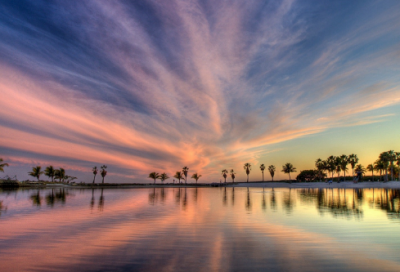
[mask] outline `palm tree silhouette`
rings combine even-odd
[[[247,182],[249,182],[249,174],[251,170],[251,165],[250,163],[246,163],[245,162],[244,167],[247,177]]]
[[[260,169],[262,172],[262,180],[264,183],[264,175],[265,165],[263,164],[260,165]]]
[[[8,163],[3,163],[2,164],[3,160],[4,159],[0,158],[0,172],[4,172],[4,167],[7,166],[8,167],[9,166]]]
[[[327,169],[330,173],[331,171],[332,176],[332,180],[333,180],[333,176],[336,169],[336,157],[334,156],[329,156],[327,159]]]
[[[45,175],[52,179],[52,182],[54,182],[55,170],[51,164],[50,166],[46,167],[45,172],[44,170]]]
[[[387,152],[388,160],[390,161],[391,171],[391,179],[393,182],[393,165],[395,160],[396,162],[397,158],[397,154],[394,150],[390,150]]]
[[[162,175],[161,173],[159,177],[162,183],[167,179],[170,177],[165,173],[162,173]]]
[[[60,182],[63,182],[65,178],[65,170],[62,168],[55,170],[55,176],[56,180],[58,178]]]
[[[343,154],[343,155],[340,156],[341,162],[340,164],[341,168],[342,172],[343,170],[344,176],[344,180],[346,180],[346,171],[348,170],[347,166],[349,162],[349,160],[348,156]]]
[[[38,179],[38,182],[40,178],[41,177],[39,176],[45,172],[41,171],[41,166],[35,166],[37,167],[32,167],[32,171],[28,173],[30,174],[29,175]]]
[[[374,182],[374,168],[373,164],[369,164],[366,168],[369,172],[372,172],[372,178]]]
[[[377,171],[379,171],[379,176],[380,174],[379,181],[383,180],[382,179],[382,172],[385,168],[385,164],[379,159],[375,161],[374,164],[374,169]]]
[[[196,185],[198,180],[202,175],[197,174],[199,173],[194,173],[191,177],[191,178],[196,180]]]
[[[108,167],[106,165],[102,165],[104,166],[101,166],[101,170],[102,168],[100,175],[101,173],[102,179],[102,184],[104,184],[104,179],[107,174],[106,168]]]
[[[291,178],[290,173],[295,172],[296,172],[296,168],[290,163],[286,163],[286,164],[282,166],[282,172],[285,172],[283,173],[289,174],[289,180],[291,180]]]
[[[174,176],[174,177],[178,179],[178,180],[180,184],[180,180],[183,179],[183,176],[181,172],[179,171],[178,170]]]
[[[223,171],[222,169],[222,175],[224,178],[225,180],[225,184],[226,182],[226,180],[228,172],[225,168]]]
[[[340,182],[340,178],[341,166],[342,160],[341,162],[341,157],[335,157],[335,165],[336,169],[335,169],[338,175],[338,180],[336,181]]]
[[[232,169],[231,168],[230,173],[232,179],[232,183],[234,183],[234,182],[236,175],[235,177],[236,172],[235,174],[234,169]]]
[[[324,165],[322,160],[319,158],[315,161],[315,165],[319,173],[318,174],[321,182],[321,174],[324,169]]]
[[[187,184],[187,176],[189,168],[186,166],[182,168],[182,172],[185,177],[185,184]]]
[[[98,172],[97,166],[94,166],[92,169],[92,173],[94,174],[93,185],[95,183],[95,179]]]
[[[155,184],[157,179],[160,178],[160,174],[156,172],[152,172],[149,174],[149,178],[153,179],[154,180],[154,184]]]
[[[273,182],[274,175],[276,170],[276,168],[274,165],[270,165],[268,168],[268,170],[271,176]]]
[[[388,169],[390,160],[390,156],[388,152],[382,152],[379,156],[379,160],[383,163],[385,172],[385,181],[388,181]]]
[[[354,177],[354,170],[355,166],[358,162],[359,160],[356,154],[352,154],[348,156],[348,160],[351,165],[352,169],[352,173]]]

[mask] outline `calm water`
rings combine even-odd
[[[61,189],[0,191],[0,271],[154,271],[242,271],[247,270],[300,271],[400,271],[400,190],[370,189],[359,190],[347,189],[305,189],[213,188],[165,188],[152,189],[119,189],[95,190]]]

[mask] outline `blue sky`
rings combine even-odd
[[[259,164],[275,164],[280,171],[282,163],[291,162],[300,170],[313,168],[315,159],[335,155],[357,153],[363,165],[372,163],[380,152],[391,149],[399,150],[400,56],[400,1],[106,1],[5,1],[0,1],[0,117],[0,155],[10,164],[5,173],[25,179],[30,168],[36,165],[62,167],[83,181],[90,181],[92,166],[109,165],[109,181],[146,182],[149,171],[166,172],[171,176],[186,164],[192,173],[201,172],[203,181],[219,180],[221,169],[235,169],[239,180],[244,180],[243,162],[253,163],[252,179],[260,179]],[[284,178],[280,172],[276,178]]]

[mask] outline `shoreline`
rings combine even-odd
[[[248,187],[257,188],[298,188],[302,189],[306,188],[315,189],[338,188],[360,189],[367,188],[400,189],[400,181],[376,182],[366,181],[364,182],[354,183],[350,181],[328,183],[322,182],[296,182],[292,183],[288,182],[253,182],[225,183],[195,184],[125,184],[121,183],[97,184],[24,184],[14,188],[28,189],[32,188],[37,189],[61,188],[80,189],[127,189],[150,188],[200,188],[223,187],[239,187],[244,188]],[[0,187],[2,189],[6,189],[11,187]]]

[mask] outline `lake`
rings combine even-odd
[[[383,189],[336,189],[238,188],[160,188],[126,189],[56,189],[0,191],[0,271],[246,271],[400,271],[400,191]]]

